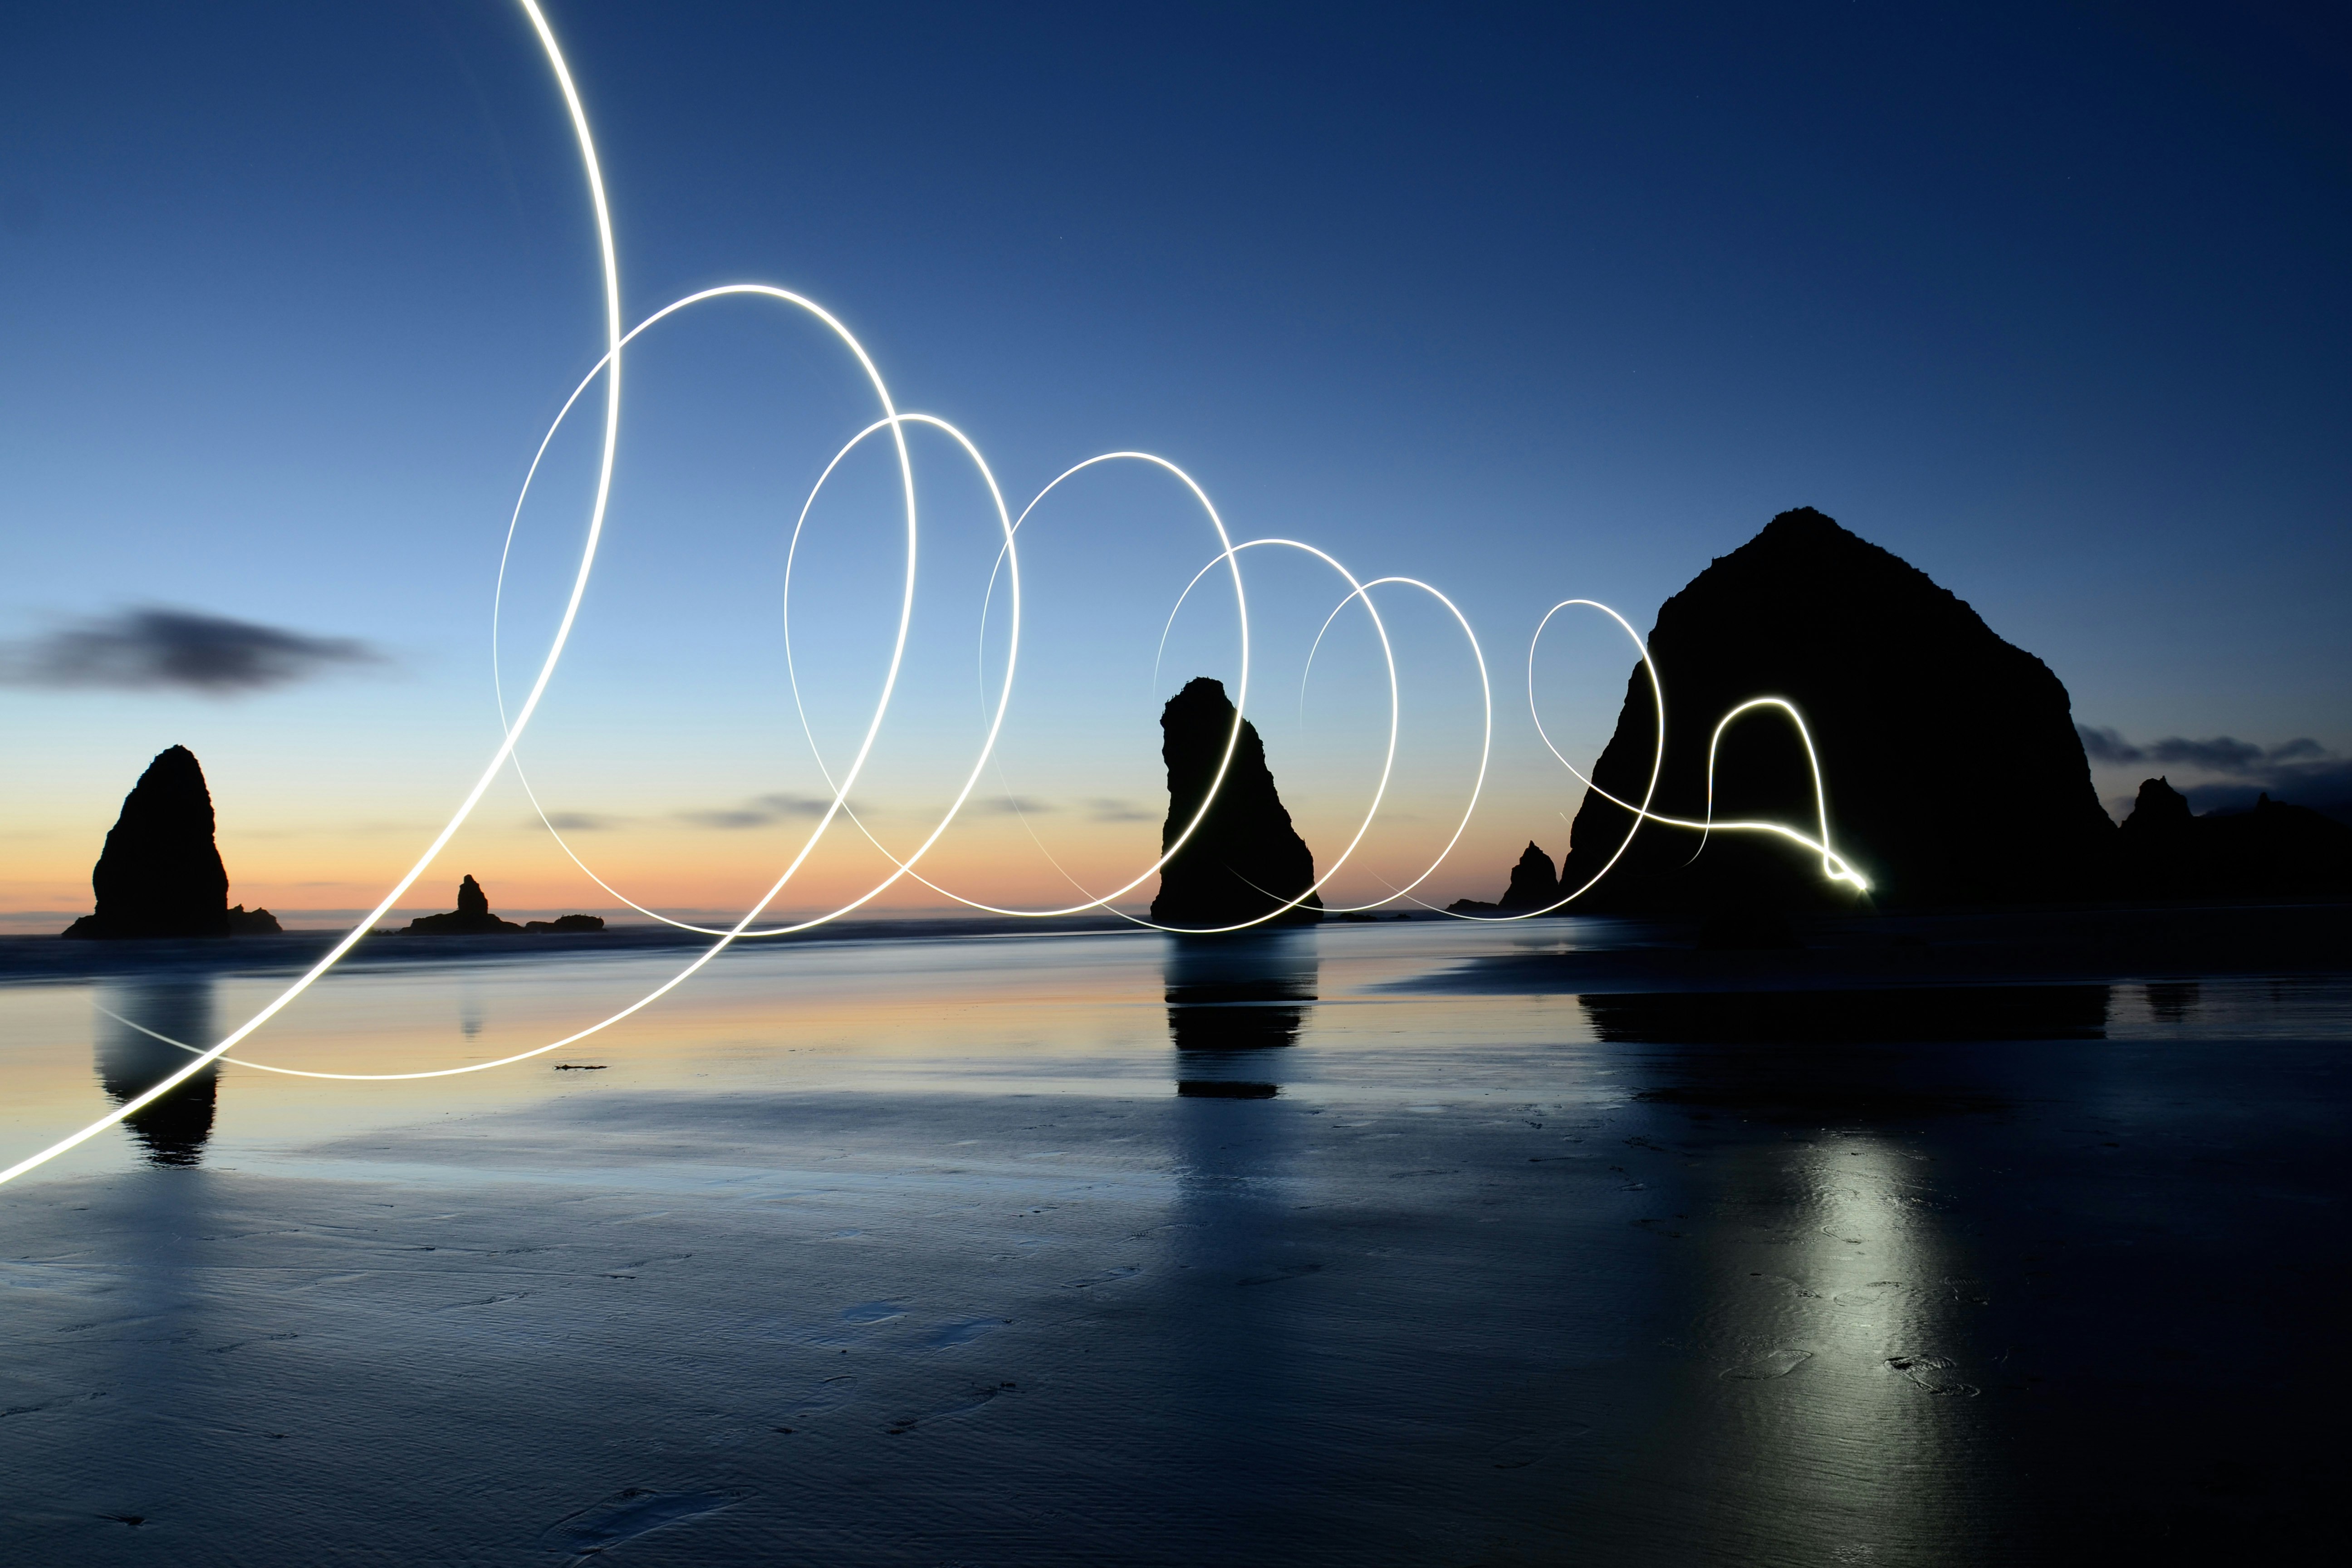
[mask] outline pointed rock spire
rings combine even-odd
[[[226,895],[228,879],[215,841],[215,812],[200,763],[185,747],[174,745],[155,756],[126,799],[92,873],[97,911],[77,921],[63,934],[78,938],[205,937],[229,935]]]
[[[1281,803],[1255,727],[1244,721],[1221,787],[1204,819],[1162,870],[1160,889],[1150,909],[1151,920],[1174,927],[1196,929],[1229,926],[1265,915],[1314,884],[1314,859]],[[1163,850],[1176,840],[1202,807],[1231,734],[1235,710],[1219,680],[1199,677],[1190,682],[1164,706],[1161,722],[1171,807],[1161,834]],[[1312,894],[1270,924],[1314,924],[1321,919],[1321,900]]]

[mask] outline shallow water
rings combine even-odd
[[[1602,923],[1357,926],[1206,946],[1150,936],[912,933],[731,952],[655,1010],[553,1058],[459,1079],[342,1085],[235,1067],[0,1192],[0,1503],[12,1563],[1963,1563],[2215,1557],[2330,1540],[2344,1163],[2352,982],[2330,962],[2341,912],[2273,912],[2315,941],[2124,963],[2099,941],[1990,940],[1981,923],[1832,937],[1800,958],[1694,954],[1671,933]],[[629,1001],[681,961],[671,948],[396,948],[331,978],[248,1047],[258,1059],[324,1070],[419,1070],[523,1050]],[[179,1055],[97,1009],[188,1039],[232,1026],[273,994],[300,943],[186,953],[0,954],[0,1155],[29,1152],[152,1080]]]

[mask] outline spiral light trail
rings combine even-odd
[[[1328,552],[1296,540],[1259,539],[1235,543],[1202,486],[1171,461],[1146,452],[1114,452],[1086,459],[1060,474],[1014,516],[979,447],[944,419],[898,409],[873,359],[843,323],[814,301],[773,285],[742,282],[703,290],[668,304],[625,331],[614,225],[589,119],[558,41],[536,0],[518,0],[558,85],[569,115],[594,217],[604,298],[605,353],[564,403],[529,466],[509,521],[499,573],[499,604],[522,509],[551,443],[582,397],[602,378],[606,396],[597,476],[584,542],[563,612],[527,694],[509,718],[500,686],[501,741],[448,821],[376,905],[278,995],[210,1047],[173,1039],[101,1007],[107,1017],[190,1053],[185,1065],[84,1127],[0,1172],[2,1184],[37,1168],[161,1100],[207,1067],[221,1061],[288,1076],[355,1082],[448,1078],[507,1066],[576,1044],[646,1008],[693,976],[734,942],[802,932],[852,913],[907,878],[973,910],[1042,919],[1104,910],[1146,926],[1153,924],[1111,906],[1161,871],[1200,828],[1216,800],[1240,742],[1250,689],[1250,621],[1239,557],[1255,549],[1297,550],[1325,563],[1349,585],[1315,637],[1315,650],[1339,615],[1360,602],[1380,640],[1389,684],[1390,726],[1382,766],[1363,817],[1345,848],[1312,885],[1258,919],[1211,930],[1234,931],[1277,918],[1320,890],[1350,859],[1377,819],[1395,767],[1400,701],[1395,655],[1371,591],[1394,585],[1433,596],[1463,630],[1479,670],[1484,726],[1478,769],[1460,819],[1443,851],[1409,883],[1364,910],[1406,898],[1440,868],[1467,829],[1486,784],[1495,730],[1487,661],[1466,616],[1438,588],[1409,577],[1359,578]],[[852,437],[820,475],[801,509],[787,564],[783,605],[788,673],[803,729],[832,793],[820,818],[769,889],[731,928],[697,926],[657,914],[605,880],[562,837],[523,776],[518,748],[561,662],[591,578],[611,496],[621,422],[624,349],[646,330],[690,307],[729,295],[759,297],[801,310],[819,321],[855,358],[875,394],[882,416]],[[952,825],[991,763],[1011,704],[1021,636],[1020,528],[1041,501],[1076,474],[1114,460],[1152,465],[1178,480],[1200,506],[1222,547],[1179,595],[1178,604],[1221,566],[1230,582],[1238,619],[1239,665],[1233,721],[1210,786],[1192,818],[1152,861],[1116,889],[1054,910],[1008,908],[952,891],[915,869]],[[397,1073],[340,1073],[292,1068],[229,1054],[333,969],[432,866],[504,768],[511,766],[564,853],[611,896],[654,920],[714,939],[672,976],[611,1016],[530,1050],[459,1067]],[[1003,537],[987,605],[1000,574],[1008,584],[1009,620],[1004,669],[984,740],[951,805],[904,860],[884,849],[892,869],[853,900],[805,921],[758,925],[840,816],[883,848],[846,804],[884,729],[901,675],[915,604],[919,534],[915,474],[905,434],[909,424],[936,427],[954,441],[986,483]],[[837,779],[817,749],[790,650],[792,567],[810,511],[840,463],[866,440],[887,429],[896,449],[905,514],[906,563],[899,616],[887,673],[857,750]],[[1520,920],[1559,910],[1591,889],[1613,867],[1645,823],[1710,832],[1759,832],[1782,837],[1820,855],[1825,878],[1863,889],[1868,883],[1832,847],[1821,765],[1801,713],[1784,698],[1757,697],[1721,718],[1709,745],[1706,819],[1694,822],[1652,812],[1665,750],[1664,688],[1643,641],[1622,615],[1591,600],[1568,600],[1549,611],[1528,644],[1528,695],[1535,709],[1534,657],[1544,629],[1561,610],[1585,606],[1610,616],[1633,642],[1651,686],[1659,738],[1646,789],[1638,805],[1600,789],[1559,752],[1535,716],[1544,744],[1580,783],[1633,815],[1633,826],[1601,871],[1545,910],[1475,920]],[[1715,752],[1726,728],[1746,713],[1769,707],[1794,724],[1812,774],[1818,837],[1778,823],[1713,820]],[[494,604],[492,632],[495,679],[499,605]]]

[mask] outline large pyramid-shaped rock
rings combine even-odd
[[[1204,821],[1162,870],[1160,889],[1150,913],[1156,923],[1196,930],[1229,926],[1261,917],[1314,884],[1313,856],[1297,832],[1278,796],[1255,726],[1244,721],[1222,787]],[[1166,703],[1161,721],[1171,805],[1161,839],[1163,852],[1192,821],[1206,795],[1232,730],[1235,710],[1218,680],[1199,677]],[[1321,919],[1321,900],[1312,896],[1269,924],[1312,924]]]
[[[184,747],[174,745],[156,756],[128,795],[92,873],[97,912],[76,921],[64,935],[83,938],[207,937],[230,934],[226,898],[228,879],[215,841],[215,813],[198,760]]]
[[[1661,607],[1649,644],[1664,685],[1667,718],[1664,769],[1653,811],[1688,819],[1703,817],[1708,737],[1726,710],[1754,696],[1785,697],[1804,713],[1821,757],[1835,846],[1870,879],[1880,904],[2065,900],[2101,891],[2109,873],[2116,830],[2097,801],[2063,685],[2037,658],[1999,638],[1968,605],[1903,561],[1809,508],[1782,513],[1748,544],[1719,559]],[[1790,842],[1753,834],[1713,836],[1701,854],[1697,834],[1650,823],[1584,906],[1706,911],[1748,904],[1801,905],[1829,895],[1817,858]],[[1726,735],[1717,765],[1715,816],[1781,822],[1813,833],[1814,809],[1805,756],[1790,726],[1775,712],[1746,714]],[[1656,736],[1648,681],[1637,666],[1615,731],[1593,774],[1602,790],[1638,803],[1647,779]],[[1631,815],[1590,792],[1577,816],[1562,883],[1571,890],[1594,876],[1624,838]]]

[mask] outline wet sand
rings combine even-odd
[[[2314,1552],[2333,1536],[2347,1079],[2352,1005],[2340,909],[2173,915],[2162,953],[2095,910],[2058,930],[1960,921],[1822,931],[1801,955],[1693,953],[1675,933],[1590,921],[1509,930],[1370,925],[1212,946],[1118,935],[855,942],[730,955],[670,1006],[560,1059],[452,1081],[346,1087],[236,1068],[0,1194],[0,1519],[13,1562],[173,1564],[451,1563],[1944,1563],[2198,1561]],[[503,1055],[662,972],[669,953],[629,949],[406,956],[331,981],[256,1053],[289,1065],[393,1070]],[[30,969],[0,988],[0,1135],[14,1153],[84,1121],[170,1058],[90,1005],[193,1036],[269,994],[247,951],[93,974]]]

